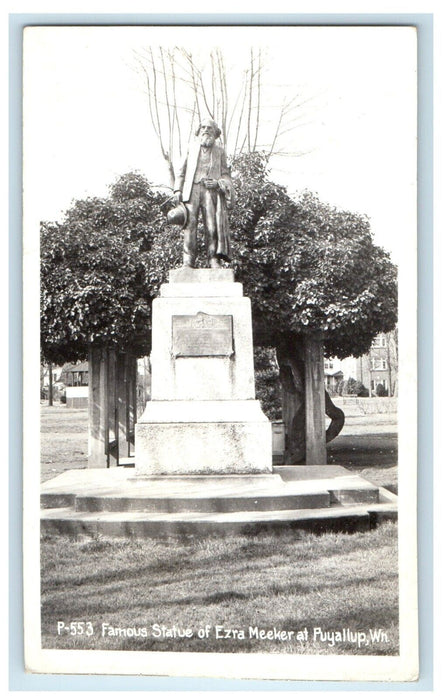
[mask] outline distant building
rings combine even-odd
[[[40,376],[41,387],[48,387],[50,382],[50,369],[49,365],[41,365]],[[53,383],[59,382],[61,381],[62,367],[52,365],[52,379]]]
[[[394,332],[388,334],[382,333],[377,335],[373,342],[369,353],[361,358],[359,363],[360,373],[360,380],[369,390],[371,395],[378,392],[381,386],[385,393],[390,396],[396,395],[397,391],[397,344],[396,342]]]
[[[40,364],[40,400],[51,400],[51,386],[52,388],[52,401],[59,400],[64,391],[64,385],[61,379],[62,367],[48,363],[48,364]]]
[[[89,386],[89,380],[88,361],[66,364],[60,370],[60,381],[64,383],[66,395],[66,403],[67,407],[76,408],[84,408],[88,406]],[[150,380],[151,380],[149,359],[145,357],[137,360],[137,405],[142,413],[144,409],[146,402],[150,397]]]
[[[88,405],[89,387],[88,362],[81,362],[73,364],[67,364],[62,367],[61,380],[66,385],[66,406],[72,408],[86,408]]]
[[[397,344],[395,332],[386,334],[382,333],[377,335],[373,341],[369,353],[358,358],[350,357],[340,360],[336,358],[328,358],[324,360],[325,387],[331,394],[335,394],[339,391],[338,386],[341,382],[352,378],[361,383],[368,389],[370,396],[375,395],[382,390],[387,395],[392,396],[397,394]]]
[[[341,368],[341,361],[336,358],[331,358],[324,361],[324,368],[325,386],[328,392],[332,395],[338,394],[339,386],[344,379],[344,374]]]

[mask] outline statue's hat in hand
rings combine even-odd
[[[186,226],[188,218],[188,211],[186,207],[182,202],[179,205],[170,210],[167,214],[167,220],[169,224],[179,225],[183,228]]]

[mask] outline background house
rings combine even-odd
[[[373,341],[369,353],[358,358],[350,357],[340,360],[336,358],[325,358],[324,365],[325,385],[330,394],[342,393],[342,382],[346,382],[351,378],[364,385],[368,391],[370,396],[374,395],[397,396],[398,384],[397,378],[398,370],[397,331],[395,330],[390,333],[382,333],[377,335]]]
[[[62,369],[61,380],[65,385],[66,399],[66,406],[72,408],[87,408],[88,404],[89,389],[88,385],[89,381],[88,374],[88,362],[81,362],[73,364],[65,364]]]
[[[324,360],[324,376],[326,389],[330,395],[334,395],[338,394],[342,382],[344,378],[344,374],[341,367],[342,362],[334,358],[329,358]]]

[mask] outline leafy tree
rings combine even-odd
[[[255,383],[256,389],[256,397],[261,403],[262,408],[269,420],[279,420],[282,416],[281,389],[279,379],[279,370],[275,354],[273,348],[259,347],[255,347],[254,352]]]
[[[376,388],[376,395],[379,397],[383,397],[388,396],[388,392],[386,388],[380,383],[379,382]]]
[[[307,335],[322,339],[326,356],[359,356],[369,351],[374,336],[379,332],[387,332],[394,327],[397,316],[397,294],[396,269],[385,251],[374,244],[369,222],[366,217],[338,209],[321,202],[315,194],[303,192],[296,199],[289,197],[285,189],[269,180],[266,157],[254,152],[234,161],[237,201],[230,220],[233,233],[233,257],[237,280],[243,282],[246,295],[252,299],[255,344],[276,348],[283,394],[283,414],[287,437],[286,463],[302,460],[305,442],[304,367],[304,342]],[[332,439],[343,424],[343,415],[326,395],[326,410],[332,421],[326,438]]]
[[[368,390],[363,384],[363,383],[357,380],[350,376],[349,379],[343,382],[342,393],[350,395],[359,396],[368,396]]]
[[[306,191],[294,199],[268,176],[266,155],[249,152],[232,162],[237,196],[230,218],[235,275],[252,301],[255,346],[275,348],[282,387],[283,416],[288,436],[287,462],[301,460],[305,434],[304,381],[304,338],[314,335],[323,339],[325,355],[342,358],[350,355],[359,356],[367,352],[375,334],[393,330],[397,316],[396,269],[385,251],[374,244],[368,218],[321,203],[316,195]],[[182,247],[180,230],[165,223],[166,195],[155,193],[143,176],[129,172],[114,184],[107,198],[76,201],[61,223],[42,224],[42,346],[45,359],[58,362],[85,358],[89,342],[126,349],[129,345],[133,353],[141,356],[149,351],[150,306],[170,268],[178,266]],[[328,399],[325,408],[333,420],[327,436],[333,437],[343,418]]]
[[[368,219],[358,214],[339,210],[320,201],[316,195],[305,191],[296,199],[290,198],[284,188],[270,181],[266,169],[266,160],[258,154],[250,154],[234,162],[238,195],[231,221],[233,231],[234,265],[237,278],[244,283],[246,293],[252,300],[257,337],[277,347],[282,339],[319,331],[323,335],[325,355],[343,358],[352,355],[359,356],[367,352],[376,333],[394,328],[397,315],[397,294],[396,269],[385,251],[374,244]]]
[[[60,223],[43,223],[41,227],[41,337],[42,351],[46,360],[60,363],[87,358],[89,343],[125,350],[128,346],[136,356],[149,352],[150,338],[147,330],[150,324],[150,306],[155,287],[156,271],[151,269],[152,262],[159,256],[158,235],[164,232],[163,240],[167,242],[163,204],[164,196],[154,192],[145,178],[136,173],[129,173],[118,179],[106,198],[91,198],[75,201]],[[172,253],[166,247],[169,263],[174,262]]]

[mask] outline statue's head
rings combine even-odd
[[[204,119],[200,124],[198,128],[195,133],[197,137],[200,137],[201,144],[211,146],[215,141],[221,134],[221,131],[215,121],[211,119]]]

